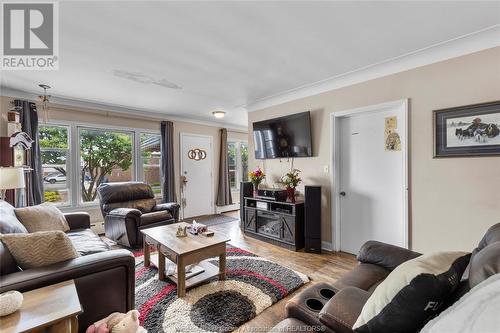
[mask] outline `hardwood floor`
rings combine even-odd
[[[356,261],[353,255],[342,253],[326,252],[322,254],[316,254],[306,253],[302,251],[294,252],[244,235],[239,228],[239,221],[231,222],[209,227],[217,233],[223,233],[231,238],[230,244],[250,251],[258,255],[279,263],[282,265],[303,273],[310,277],[311,283],[320,282],[333,282],[356,265]],[[255,318],[244,325],[240,328],[239,332],[266,332],[280,321],[285,318],[285,305],[287,301],[303,288],[307,288],[310,284],[307,284],[297,291],[265,310]],[[226,215],[239,218],[239,211],[224,213]]]

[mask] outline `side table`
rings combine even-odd
[[[12,314],[0,318],[0,333],[34,332],[38,333],[42,332],[53,333],[78,333],[78,323],[77,316],[83,312],[79,300],[75,285],[73,280],[63,282],[23,293],[24,300],[21,308]]]

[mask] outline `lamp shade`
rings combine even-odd
[[[24,170],[20,167],[0,167],[0,190],[15,189],[24,188],[25,186]]]

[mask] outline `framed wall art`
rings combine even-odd
[[[438,110],[433,111],[434,129],[434,158],[449,157],[493,156],[500,156],[500,101],[471,105]]]

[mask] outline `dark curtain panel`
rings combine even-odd
[[[169,121],[161,121],[161,142],[160,146],[161,150],[161,168],[162,182],[163,198],[163,202],[176,202],[175,183],[174,167],[173,140],[173,122]]]
[[[26,197],[28,205],[36,205],[42,203],[44,197],[43,193],[42,166],[39,142],[38,125],[38,115],[36,107],[36,104],[28,101],[20,100],[15,100],[15,105],[21,107],[20,116],[22,131],[27,133],[32,138],[33,142],[30,155],[28,154],[31,158],[28,162],[33,170],[31,172],[26,186]]]
[[[223,206],[233,204],[232,200],[229,176],[228,151],[227,146],[227,129],[221,129],[220,151],[219,174],[218,187],[218,191],[216,203],[217,206]]]

